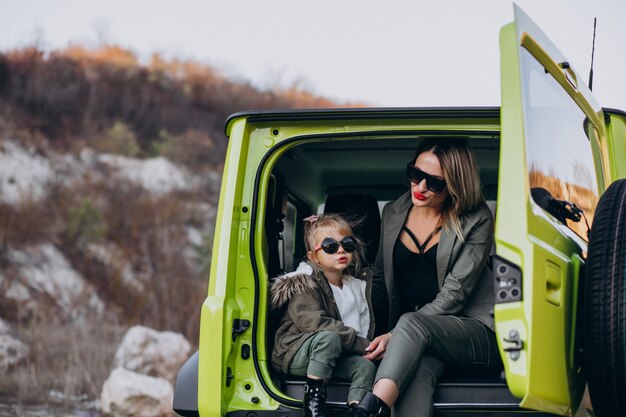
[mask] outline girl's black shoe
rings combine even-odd
[[[325,381],[308,378],[304,388],[304,396],[303,417],[328,417],[328,414],[326,404],[326,395],[327,397]]]

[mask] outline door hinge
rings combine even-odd
[[[520,356],[524,345],[521,339],[517,330],[514,329],[509,332],[509,338],[503,338],[503,341],[507,343],[511,343],[514,345],[507,347],[503,348],[504,351],[509,353],[510,360],[516,361]]]

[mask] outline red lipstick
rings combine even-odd
[[[413,192],[413,197],[418,200],[424,200],[425,198],[426,197],[422,194],[418,192]]]

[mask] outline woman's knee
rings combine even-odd
[[[423,340],[428,340],[430,337],[430,332],[428,326],[424,322],[428,320],[427,316],[417,313],[407,313],[402,315],[398,321],[396,326],[393,331],[394,336],[397,334],[404,334],[410,337],[417,337]]]

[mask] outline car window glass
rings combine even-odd
[[[565,224],[583,239],[587,240],[587,222],[591,225],[598,200],[598,185],[590,141],[595,139],[595,132],[582,111],[557,82],[529,52],[522,48],[523,88],[523,98],[527,160],[527,164],[531,194],[536,203]],[[580,219],[576,221],[576,211]]]

